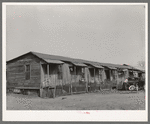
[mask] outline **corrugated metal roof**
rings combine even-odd
[[[77,66],[86,67],[88,65],[82,64],[84,63],[72,62],[73,64]]]
[[[42,59],[44,60],[48,63],[57,64],[62,64],[65,63],[59,60],[55,60],[47,59]]]

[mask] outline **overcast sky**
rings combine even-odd
[[[93,5],[58,5],[28,6],[23,6],[7,5],[6,12],[6,42],[7,50],[6,59],[9,60],[13,58],[28,52],[31,51],[39,52],[53,55],[57,55],[69,57],[109,63],[124,64],[124,63],[136,66],[138,61],[143,60],[145,55],[145,10],[144,6],[130,5],[119,6]]]

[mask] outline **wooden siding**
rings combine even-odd
[[[36,57],[32,55],[25,55],[27,56],[23,56],[18,59],[11,62],[7,64],[7,84],[8,82],[7,86],[10,87],[40,87],[40,59],[39,59]],[[26,70],[25,66],[29,64],[30,66],[30,79],[28,80],[27,81],[25,77],[26,73],[25,70]]]

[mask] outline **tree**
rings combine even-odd
[[[145,69],[145,61],[139,61],[138,64],[138,66],[142,68],[144,71]]]

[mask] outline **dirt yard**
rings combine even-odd
[[[34,95],[10,94],[7,94],[7,110],[145,110],[145,93],[144,91],[132,92],[126,91],[122,91],[112,92],[106,91],[104,92],[90,93],[71,95],[58,97],[54,99],[52,98],[44,98],[44,99]]]

